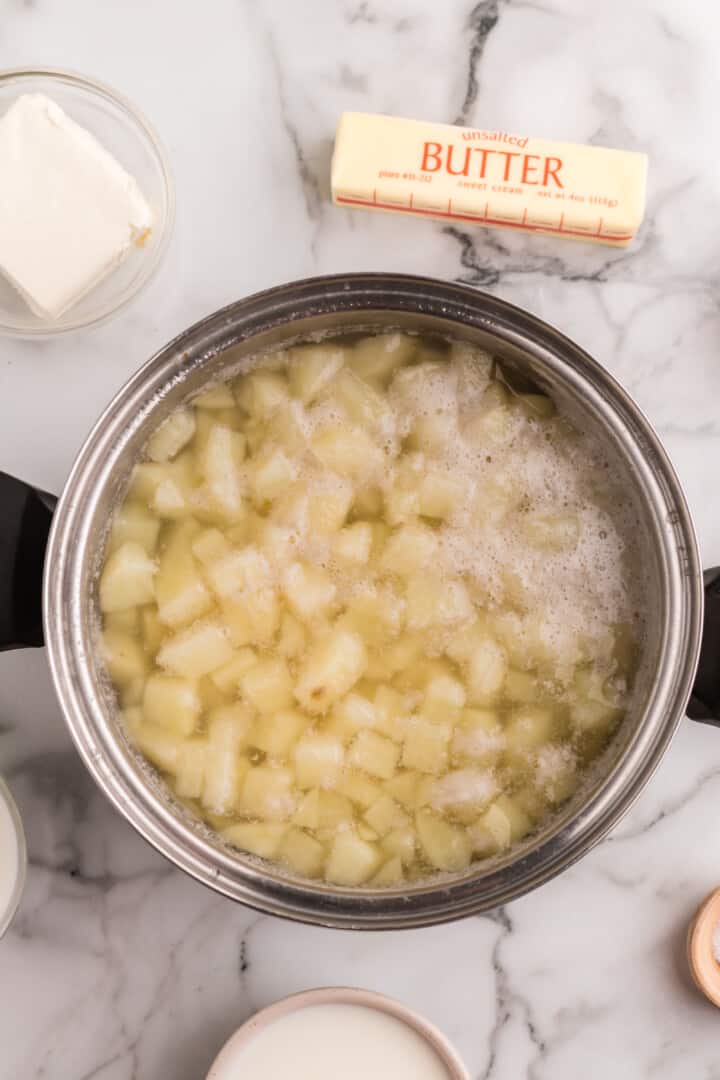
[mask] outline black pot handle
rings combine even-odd
[[[687,711],[688,716],[695,720],[720,726],[720,566],[704,572],[705,602],[705,611],[700,659],[692,692]]]
[[[42,587],[45,552],[56,498],[0,471],[0,651],[24,646],[40,646],[44,645],[42,615]]]

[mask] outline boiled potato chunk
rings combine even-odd
[[[236,521],[242,516],[244,504],[244,484],[240,467],[245,455],[245,440],[242,434],[217,423],[211,429],[204,452],[201,468],[211,500],[224,520]]]
[[[277,853],[290,869],[300,876],[311,879],[317,878],[321,876],[326,857],[326,851],[322,844],[301,829],[291,828],[284,836]]]
[[[309,564],[295,563],[286,570],[283,582],[283,590],[289,605],[294,613],[301,621],[305,622],[325,613],[331,608],[336,592],[336,588],[329,576],[322,570]]]
[[[416,856],[416,833],[413,825],[409,824],[392,830],[383,838],[381,846],[389,855],[399,857],[403,866],[411,866]]]
[[[196,426],[194,412],[188,408],[180,408],[173,413],[161,426],[150,439],[147,445],[147,454],[151,461],[158,462],[165,462],[175,457],[190,441],[194,437]],[[229,391],[230,404],[234,403]]]
[[[145,654],[136,637],[128,633],[118,630],[106,629],[102,635],[101,644],[102,656],[111,678],[122,687],[134,679],[140,679],[144,677],[147,666]]]
[[[319,344],[317,345],[304,345],[291,350],[290,356],[289,381],[292,394],[307,405],[312,403],[319,395],[328,382],[334,377],[344,363],[345,355],[343,348],[330,344]]]
[[[401,762],[405,768],[436,775],[446,770],[448,759],[448,748],[453,728],[449,722],[433,721],[417,715],[410,720],[403,747]]]
[[[143,712],[145,720],[149,723],[172,731],[179,735],[189,735],[194,731],[201,712],[201,702],[194,682],[184,678],[153,674],[145,682],[143,701]]]
[[[496,701],[500,694],[507,671],[507,659],[504,649],[489,635],[480,639],[472,649],[467,659],[468,701],[474,705],[491,705]]]
[[[400,748],[390,740],[370,730],[363,730],[358,733],[351,746],[348,756],[348,762],[355,767],[363,770],[372,776],[387,780],[393,776],[400,756]]]
[[[110,555],[101,576],[99,589],[101,610],[106,613],[122,610],[150,602],[154,599],[154,579],[157,567],[144,548],[136,541],[127,540]]]
[[[430,563],[437,549],[437,537],[433,530],[426,526],[418,523],[407,523],[393,532],[385,545],[381,561],[381,569],[404,576],[410,576],[420,571]]]
[[[226,664],[232,659],[233,651],[224,629],[219,623],[209,621],[202,623],[197,623],[167,639],[158,652],[157,661],[159,665],[175,673],[194,678],[207,674]]]
[[[243,698],[262,714],[272,714],[290,708],[293,703],[293,681],[286,663],[281,658],[261,660],[241,676],[240,685]]]
[[[456,872],[466,869],[470,862],[472,851],[471,844],[465,829],[447,822],[437,815],[427,810],[419,810],[416,816],[416,824],[417,836],[424,855],[431,866],[439,871]]]
[[[453,732],[451,748],[453,761],[459,763],[493,764],[505,748],[506,740],[498,712],[492,710],[472,708],[464,710]]]
[[[266,419],[289,400],[289,390],[286,378],[278,372],[267,370],[257,370],[237,380],[235,388],[235,398],[238,404],[252,416],[262,419]]]
[[[254,746],[261,750],[271,758],[277,760],[286,760],[291,754],[294,747],[307,725],[307,717],[295,709],[284,709],[261,717],[256,724],[252,741]]]
[[[175,771],[175,786],[177,794],[181,797],[197,799],[201,797],[204,789],[207,763],[207,741],[203,738],[186,739],[180,744]]]
[[[386,862],[372,879],[372,884],[379,887],[385,887],[397,885],[403,882],[404,878],[403,867],[402,862],[399,857],[392,857]]]
[[[312,714],[323,713],[350,690],[361,676],[367,664],[367,652],[360,634],[338,627],[319,640],[309,651],[306,659],[300,670],[295,687],[295,697],[302,707]]]
[[[339,562],[360,566],[365,565],[369,561],[373,537],[371,524],[361,521],[341,529],[333,539],[333,555]]]
[[[155,585],[155,593],[160,621],[173,628],[184,627],[212,609],[212,597],[203,580],[193,554],[192,546],[194,529],[179,524],[165,544],[160,560]]]
[[[293,755],[295,774],[295,782],[299,788],[304,789],[316,787],[335,787],[339,781],[345,755],[345,751],[342,742],[332,735],[319,732],[310,732],[299,739],[295,746]]]
[[[385,384],[397,369],[409,362],[417,351],[417,339],[398,332],[363,338],[356,343],[348,359],[348,363],[354,372],[361,378]]]
[[[283,824],[267,823],[238,822],[222,830],[221,834],[227,842],[245,851],[263,858],[271,859],[278,855],[278,850],[287,832],[287,826]]]
[[[157,517],[141,504],[130,501],[122,506],[114,518],[109,541],[109,549],[112,550],[122,546],[125,542],[130,541],[137,543],[150,555],[154,553],[156,546],[161,524]]]
[[[397,802],[388,795],[382,795],[363,815],[364,819],[379,836],[383,837],[393,830],[406,826],[410,823],[410,819]]]
[[[325,872],[325,877],[329,882],[343,886],[355,886],[365,883],[377,870],[381,860],[379,852],[375,845],[364,840],[351,832],[341,832],[334,839]]]
[[[165,728],[148,723],[134,726],[132,730],[132,737],[135,744],[144,756],[155,766],[165,772],[173,773],[176,769],[181,742],[177,737]]]
[[[293,774],[289,769],[281,767],[259,766],[247,769],[244,779],[238,808],[245,813],[267,821],[284,821],[289,819],[296,807],[296,797],[292,791]]]
[[[382,464],[382,452],[375,442],[360,428],[336,425],[320,429],[311,441],[312,450],[321,463],[329,470],[359,483],[367,482]]]
[[[508,758],[521,764],[527,760],[528,756],[552,740],[556,733],[556,723],[551,709],[537,706],[526,706],[516,711],[505,731],[506,754]]]

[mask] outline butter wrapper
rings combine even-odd
[[[344,113],[339,120],[332,163],[332,196],[337,204],[566,237],[624,247],[633,239],[642,221],[645,205],[647,158],[644,154],[544,139],[529,136],[360,113]]]

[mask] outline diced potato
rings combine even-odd
[[[241,648],[235,653],[230,661],[212,673],[210,678],[219,691],[224,694],[238,693],[241,679],[245,672],[257,663],[257,655],[251,648]]]
[[[437,470],[431,470],[425,475],[421,482],[419,492],[419,511],[422,516],[443,520],[451,518],[465,503],[467,499],[467,492],[465,484],[457,477],[448,472]]]
[[[414,810],[418,805],[418,788],[421,777],[417,771],[401,769],[383,785],[386,792],[399,802],[407,809]]]
[[[307,641],[306,631],[301,623],[292,615],[286,612],[282,616],[280,627],[280,634],[277,647],[279,653],[289,659],[294,659],[300,656],[305,649]]]
[[[150,555],[154,554],[160,529],[160,521],[144,505],[130,501],[121,506],[114,516],[109,539],[109,550],[113,551],[129,541],[139,544]]]
[[[231,748],[236,751],[248,745],[253,725],[253,719],[251,711],[245,706],[239,703],[217,705],[210,710],[207,723],[211,741],[213,745]]]
[[[353,501],[354,492],[352,485],[338,478],[313,487],[307,493],[307,528],[312,535],[336,533],[344,524]]]
[[[440,721],[449,720],[454,723],[459,716],[460,711],[465,704],[466,694],[462,683],[451,675],[439,674],[429,679],[425,691],[422,707],[422,715],[431,721]]]
[[[297,874],[305,878],[313,879],[321,876],[326,856],[325,848],[315,839],[300,829],[291,828],[285,835],[277,853],[282,860]]]
[[[319,830],[337,831],[338,826],[351,824],[354,816],[352,804],[349,798],[335,791],[323,790],[319,792]]]
[[[341,529],[332,540],[332,554],[340,562],[356,566],[365,565],[369,560],[372,543],[372,529],[369,523],[360,521]]]
[[[416,816],[416,826],[418,839],[424,856],[433,868],[448,872],[459,872],[469,865],[472,853],[471,845],[465,829],[447,822],[440,817],[427,810],[419,810]]]
[[[513,798],[503,795],[497,799],[493,805],[504,813],[510,826],[511,843],[523,838],[531,831],[533,823],[528,815]]]
[[[466,441],[479,449],[485,449],[491,442],[501,443],[508,439],[515,426],[513,413],[509,407],[509,394],[505,387],[498,382],[491,382],[484,394],[478,407],[461,418],[461,432]]]
[[[522,764],[530,754],[553,739],[556,733],[555,719],[551,709],[537,706],[524,706],[516,711],[505,731],[506,753],[509,760]]]
[[[381,845],[384,851],[390,855],[399,857],[404,866],[410,865],[414,862],[416,853],[416,834],[413,825],[407,825],[390,831],[383,839]]]
[[[159,567],[155,583],[155,591],[158,607],[158,615],[161,622],[175,629],[185,626],[208,612],[213,606],[212,596],[203,582],[192,551],[192,544],[196,535],[193,527],[183,524],[175,527],[164,547],[159,563]]]
[[[190,408],[181,408],[174,411],[153,435],[148,442],[146,452],[151,461],[158,462],[165,462],[175,457],[194,436],[196,424],[194,414]]]
[[[109,556],[102,573],[99,586],[100,608],[105,613],[119,611],[149,602],[154,599],[154,579],[157,568],[155,563],[150,557],[144,547],[135,541],[126,541]]]
[[[264,588],[245,594],[242,604],[249,622],[250,632],[250,642],[256,645],[266,647],[270,644],[280,625],[281,609],[277,592],[274,588]]]
[[[345,358],[344,349],[332,343],[303,345],[290,350],[289,382],[292,394],[307,405],[315,401],[323,389],[343,365]]]
[[[328,708],[346,694],[360,678],[367,664],[367,653],[363,640],[358,634],[343,628],[337,628],[316,642],[309,651],[305,661],[301,666],[295,689],[295,697],[302,707],[313,714],[326,712]]]
[[[409,825],[410,821],[409,817],[397,802],[391,796],[384,794],[364,813],[364,819],[379,836],[383,837],[393,830]]]
[[[215,410],[232,409],[236,403],[232,392],[227,384],[219,383],[194,396],[192,400],[192,405],[196,408],[211,410]]]
[[[301,800],[293,816],[292,821],[297,826],[313,830],[317,830],[320,826],[320,791],[316,788],[307,793]]]
[[[378,869],[381,859],[378,849],[374,844],[366,842],[351,832],[341,832],[335,838],[330,853],[325,872],[326,880],[334,884],[345,886],[355,886],[365,883]]]
[[[424,645],[422,636],[418,633],[405,632],[401,637],[387,645],[382,652],[389,669],[393,674],[402,671],[416,663],[424,653]]]
[[[242,676],[240,684],[243,698],[262,714],[270,714],[290,708],[293,703],[293,681],[285,661],[280,658],[261,660]]]
[[[191,678],[196,678],[209,673],[228,663],[233,658],[233,650],[224,629],[220,623],[209,621],[195,624],[167,639],[158,653],[157,660],[158,664],[174,673]]]
[[[407,590],[407,622],[410,629],[425,630],[436,628],[445,628],[472,618],[473,610],[471,600],[463,583],[456,579],[441,579],[426,575],[410,578]]]
[[[422,717],[413,717],[410,721],[402,751],[401,763],[404,767],[422,772],[436,775],[446,770],[448,761],[448,747],[453,727],[447,722],[435,722]]]
[[[203,738],[186,739],[180,744],[175,772],[175,789],[180,798],[200,798],[204,790],[207,755],[207,741]]]
[[[214,592],[222,599],[236,597],[241,593],[254,591],[268,586],[271,581],[271,570],[265,555],[252,544],[240,549],[236,549],[225,555],[215,562],[210,563],[206,568],[207,577]]]
[[[289,390],[286,378],[279,372],[261,369],[238,378],[234,385],[234,391],[236,402],[252,416],[261,419],[266,419],[289,400]]]
[[[210,432],[201,463],[201,469],[213,504],[226,521],[236,521],[242,516],[244,505],[244,484],[242,470],[242,463],[245,456],[245,440],[242,434],[222,425],[215,424]]]
[[[451,748],[453,762],[460,764],[464,763],[491,764],[497,761],[505,746],[505,737],[500,721],[499,713],[484,709],[465,709],[453,732]]]
[[[227,695],[221,691],[208,675],[199,678],[196,684],[202,705],[203,711],[207,711],[221,705],[227,704]]]
[[[119,630],[107,629],[103,633],[101,639],[101,653],[112,680],[123,686],[135,679],[144,679],[147,666],[145,655],[136,637]]]
[[[392,857],[385,863],[372,879],[371,884],[380,887],[387,887],[400,884],[404,881],[404,876],[402,863],[399,857]]]
[[[376,692],[374,702],[375,721],[374,726],[378,732],[389,737],[394,741],[401,743],[405,738],[411,713],[411,699],[407,694],[403,694],[388,685],[380,685]]]
[[[579,786],[580,780],[577,767],[577,757],[571,748],[566,745],[549,744],[539,748],[534,780],[544,799],[553,804],[558,804],[569,798]]]
[[[408,363],[415,356],[418,340],[400,332],[391,333],[366,337],[357,342],[351,352],[347,361],[352,370],[362,378],[386,384],[398,368]]]
[[[376,484],[369,484],[356,491],[354,505],[354,516],[359,519],[371,519],[376,518],[382,513],[383,507],[383,495],[381,490]]]
[[[194,731],[201,712],[201,703],[195,683],[184,678],[178,678],[152,673],[145,684],[143,700],[143,715],[148,724],[173,731],[178,735],[188,736]]]
[[[295,772],[295,781],[300,790],[316,787],[331,788],[336,786],[340,777],[345,755],[343,744],[339,739],[331,735],[319,732],[311,732],[302,736],[296,744],[293,753]]]
[[[407,523],[393,532],[387,542],[381,558],[381,566],[383,570],[405,576],[410,576],[418,572],[431,563],[437,549],[437,538],[435,532],[427,526],[417,523]]]
[[[291,709],[284,709],[268,715],[261,716],[255,726],[252,738],[253,745],[275,760],[284,760],[291,756],[294,747],[307,724],[307,718],[297,710]]]
[[[571,724],[576,731],[584,733],[611,732],[618,724],[624,714],[622,710],[600,702],[588,700],[575,703],[571,709]]]
[[[295,615],[304,622],[327,613],[331,607],[336,594],[336,588],[328,574],[312,564],[295,562],[287,570],[283,579],[283,590],[289,604]]]
[[[156,608],[153,606],[148,606],[142,610],[141,616],[142,638],[145,651],[149,656],[154,657],[163,641],[166,633],[166,628],[159,620]]]
[[[359,770],[346,768],[341,775],[338,791],[363,809],[367,809],[380,798],[382,791],[381,787],[364,772]]]
[[[360,588],[348,604],[343,620],[344,625],[354,630],[369,644],[381,646],[399,634],[403,626],[405,603],[389,583]]]
[[[509,817],[497,804],[493,804],[486,810],[468,830],[469,839],[474,853],[483,857],[487,857],[507,849],[512,841],[512,830]]]
[[[523,521],[524,532],[531,544],[545,550],[552,552],[557,552],[574,549],[577,545],[580,533],[580,527],[577,515],[572,513],[561,513],[551,514],[534,514],[526,516]]]
[[[344,741],[348,741],[360,730],[374,726],[376,721],[376,711],[373,702],[360,693],[352,692],[337,703],[333,711],[331,720],[333,731],[337,732]]]
[[[132,737],[135,744],[144,756],[155,766],[165,772],[172,773],[176,770],[181,740],[166,728],[159,727],[153,724],[148,723],[133,727]]]
[[[474,820],[498,793],[498,785],[493,773],[486,769],[473,767],[450,771],[433,782],[429,801],[431,807],[439,813],[451,816],[454,820],[467,824]]]
[[[268,823],[238,822],[222,830],[221,834],[226,841],[242,850],[263,858],[271,859],[278,855],[278,850],[287,832],[287,826],[283,824]]]
[[[348,762],[353,766],[361,769],[373,776],[386,780],[392,777],[397,766],[400,753],[400,748],[390,740],[366,728],[358,733],[351,746],[348,756]]]
[[[338,402],[352,422],[371,430],[380,431],[387,436],[392,434],[394,426],[393,413],[386,398],[376,390],[367,382],[360,378],[348,368],[343,368],[329,385],[328,392],[333,402]]]
[[[500,695],[508,666],[505,650],[489,635],[485,635],[474,645],[467,659],[467,672],[468,700],[472,705],[492,705]]]
[[[383,452],[362,429],[336,425],[322,428],[312,437],[311,444],[313,452],[323,465],[333,472],[359,483],[367,482],[383,463]]]
[[[261,504],[268,502],[278,497],[297,476],[297,466],[285,453],[282,449],[276,447],[270,449],[251,463],[249,474],[249,481],[250,489],[256,501]]]
[[[289,769],[269,766],[257,766],[249,768],[245,776],[238,806],[241,812],[268,821],[287,821],[296,809],[296,798],[292,791],[293,775]]]
[[[190,546],[194,556],[204,567],[216,563],[231,552],[231,546],[223,532],[216,528],[208,528],[199,533],[192,541]]]
[[[384,494],[384,513],[385,519],[389,525],[396,526],[414,519],[419,514],[420,508],[419,491],[414,488],[406,488],[393,486]]]

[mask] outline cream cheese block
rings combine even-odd
[[[142,245],[152,227],[153,213],[134,179],[90,132],[70,118],[57,104],[41,93],[21,95],[0,119],[0,270],[41,319],[57,319],[117,267],[136,245]]]
[[[644,214],[647,162],[644,154],[537,138],[500,131],[484,130],[360,113],[344,113],[339,121],[332,164],[332,194],[337,205],[388,211],[561,236],[621,246],[627,245],[635,235]]]

